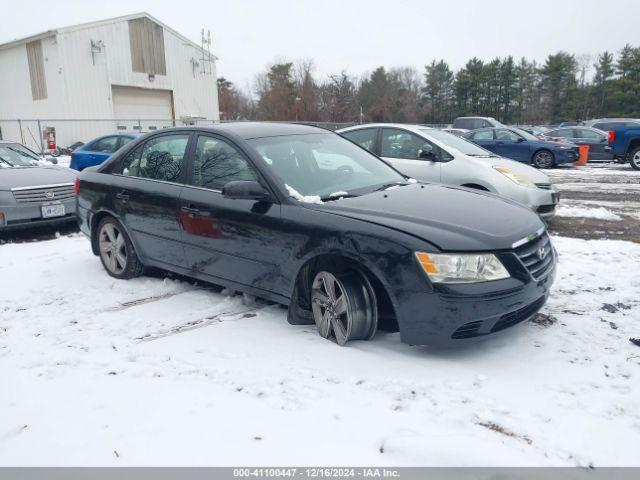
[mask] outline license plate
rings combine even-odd
[[[52,205],[45,205],[41,207],[42,211],[42,217],[45,218],[59,217],[65,215],[65,206],[62,204],[56,204]]]

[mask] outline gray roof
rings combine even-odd
[[[58,35],[58,34],[71,32],[108,24],[127,21],[133,19],[145,17],[160,25],[166,30],[170,32],[185,42],[187,42],[195,48],[202,51],[202,47],[146,12],[140,12],[133,14],[96,21],[64,27],[57,28],[18,39],[12,40],[4,43],[0,43],[0,50],[6,49],[30,42]],[[216,59],[218,57],[212,56]]]
[[[245,139],[290,135],[296,135],[324,133],[330,132],[325,129],[309,125],[283,122],[230,122],[224,123],[216,124],[214,128],[229,131]]]

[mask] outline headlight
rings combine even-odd
[[[416,257],[422,268],[429,278],[434,283],[469,283],[490,281],[508,278],[510,277],[508,272],[498,258],[492,254],[439,254],[420,252],[415,252]]]
[[[535,183],[526,176],[516,172],[508,168],[500,166],[494,166],[493,168],[517,184],[523,186],[528,187],[535,188]]]
[[[558,145],[558,148],[562,150],[573,150],[575,147],[572,145]]]

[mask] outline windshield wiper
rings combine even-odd
[[[324,202],[337,200],[345,198],[351,198],[356,197],[359,195],[349,193],[347,192],[342,191],[340,192],[335,192],[325,196],[322,196],[321,199]]]
[[[375,189],[374,191],[378,191],[385,190],[392,187],[397,187],[409,185],[411,183],[406,182],[402,182],[396,181],[398,182],[388,183],[383,185]]]
[[[12,163],[5,159],[0,157],[0,160],[7,164],[11,167],[15,167],[14,166]]]

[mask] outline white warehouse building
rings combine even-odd
[[[85,142],[94,137],[119,131],[147,131],[177,125],[219,120],[215,57],[205,48],[191,41],[145,12],[121,17],[53,30],[0,45],[0,139],[21,141],[34,149],[47,148],[47,141],[53,132],[58,146],[68,146],[77,141]]]

